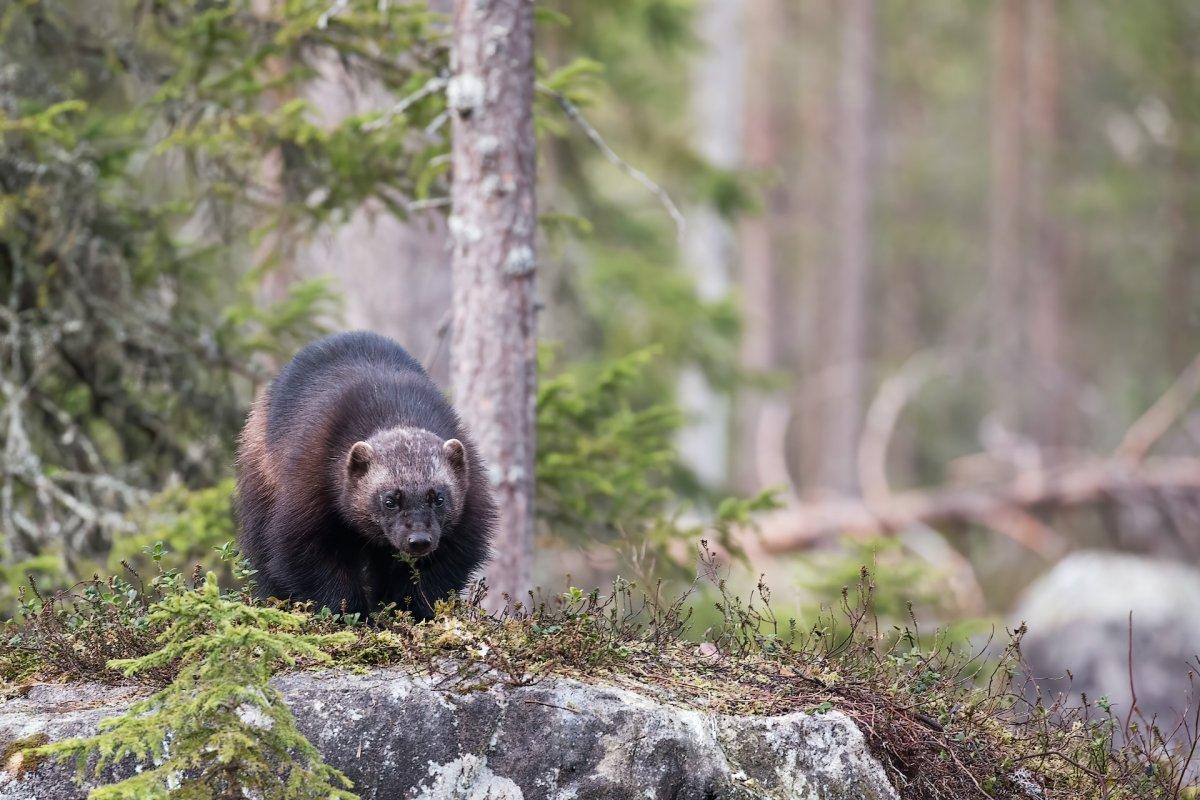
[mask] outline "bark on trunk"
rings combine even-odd
[[[535,271],[535,144],[532,105],[534,85],[533,0],[456,0],[454,15],[454,74],[447,91],[453,119],[451,232],[453,285],[452,382],[457,407],[473,433],[487,466],[500,512],[493,558],[487,573],[494,603],[507,593],[515,602],[531,585],[533,548],[536,356]]]

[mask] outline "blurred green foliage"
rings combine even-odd
[[[742,374],[737,355],[738,316],[732,299],[705,300],[697,293],[693,274],[680,254],[675,225],[656,197],[609,162],[580,129],[559,113],[552,99],[539,94],[543,128],[539,203],[555,221],[585,219],[585,226],[555,225],[547,229],[549,243],[542,254],[541,291],[548,297],[544,326],[550,338],[562,343],[561,357],[567,361],[620,359],[652,342],[662,349],[658,365],[640,383],[639,401],[649,404],[672,393],[680,369],[699,365],[714,385],[728,387]],[[740,175],[713,167],[696,152],[688,89],[689,64],[699,45],[691,32],[697,4],[691,0],[620,0],[600,4],[583,0],[551,0],[541,7],[553,11],[538,29],[541,82],[569,97],[622,159],[646,169],[673,198],[733,216],[752,205],[749,191]]]
[[[229,570],[220,566],[228,563],[223,550],[237,538],[232,502],[235,481],[230,477],[213,486],[195,490],[176,486],[161,493],[134,514],[135,533],[115,537],[108,559],[108,571],[119,574],[123,566],[145,575],[152,562],[160,563],[165,554],[169,554],[167,565],[174,569],[189,570],[199,567],[205,570],[217,570],[220,577],[227,578]]]
[[[543,348],[538,402],[537,513],[545,538],[583,548],[612,547],[626,568],[641,572],[647,581],[656,576],[691,578],[700,539],[707,538],[733,555],[741,553],[734,529],[752,524],[752,514],[775,507],[774,492],[768,491],[751,498],[714,498],[678,490],[687,483],[687,468],[680,462],[673,439],[684,418],[671,396],[649,403],[642,402],[643,391],[662,367],[661,350],[649,347],[620,358],[555,369],[552,351]]]
[[[23,0],[0,11],[0,296],[0,358],[5,364],[5,404],[15,423],[8,438],[0,562],[12,576],[0,601],[11,606],[26,571],[41,574],[44,588],[61,587],[104,564],[142,566],[154,542],[164,541],[180,568],[213,564],[215,549],[232,539],[228,476],[233,442],[253,385],[309,336],[333,299],[319,282],[295,282],[268,303],[259,287],[296,238],[373,200],[402,218],[412,203],[446,196],[443,81],[448,57],[442,18],[418,5],[307,0],[152,3],[115,0],[86,5],[74,0]],[[675,230],[656,200],[609,164],[554,103],[540,94],[538,116],[548,174],[562,180],[547,188],[546,229],[559,256],[547,284],[575,298],[554,307],[579,318],[586,331],[558,331],[569,368],[556,372],[543,389],[545,446],[539,464],[546,530],[576,532],[578,540],[670,539],[680,531],[672,490],[700,496],[673,454],[671,438],[683,420],[669,398],[679,366],[695,362],[726,383],[735,370],[736,315],[730,302],[702,302],[675,258]],[[631,159],[661,160],[667,188],[698,192],[729,213],[741,205],[734,177],[709,168],[686,145],[686,128],[660,125],[662,102],[678,103],[678,82],[645,81],[647,71],[677,76],[689,52],[692,3],[627,0],[616,4],[548,3],[540,7],[539,81],[597,117]],[[397,97],[397,105],[329,123],[305,99],[304,86],[333,60],[357,80]],[[637,350],[647,340],[661,342],[656,356]]]
[[[349,69],[403,97],[437,78],[445,64],[445,47],[427,27],[433,15],[412,5],[288,1],[261,13],[256,3],[23,0],[0,9],[0,364],[4,364],[5,470],[0,514],[0,563],[42,569],[47,553],[59,553],[65,575],[84,574],[90,560],[103,560],[114,536],[135,530],[127,514],[172,480],[195,489],[227,477],[233,445],[252,388],[269,366],[318,332],[315,322],[330,305],[329,293],[317,282],[296,282],[266,303],[258,285],[292,238],[371,199],[402,215],[407,203],[439,190],[438,148],[411,135],[411,126],[429,124],[445,107],[436,91],[419,97],[399,113],[378,112],[319,127],[299,93],[323,59],[337,58]],[[272,176],[273,160],[287,169]]]

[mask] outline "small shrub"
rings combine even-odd
[[[229,562],[221,563],[220,554],[225,543],[233,541],[236,534],[232,503],[235,481],[231,478],[202,489],[191,489],[181,486],[162,491],[135,515],[135,533],[118,534],[114,539],[108,560],[109,571],[120,572],[123,566],[142,573],[152,566],[188,571],[198,565],[218,572],[218,578],[225,582],[230,577]]]
[[[300,661],[323,664],[331,659],[323,649],[352,641],[352,633],[302,634],[305,617],[281,609],[251,606],[221,593],[214,574],[209,572],[200,590],[173,592],[151,606],[146,623],[163,628],[156,638],[161,647],[140,657],[111,661],[109,666],[128,675],[175,668],[178,673],[169,685],[131,707],[125,714],[101,724],[101,732],[92,738],[63,741],[38,748],[34,753],[57,758],[73,757],[81,774],[90,766],[95,774],[129,757],[147,768],[125,780],[92,790],[90,800],[141,800],[145,798],[215,798],[249,796],[282,800],[352,798],[349,779],[324,763],[315,748],[297,731],[292,715],[278,692],[267,683],[275,669],[293,667]]]

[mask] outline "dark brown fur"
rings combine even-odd
[[[370,333],[352,333],[328,337],[304,348],[255,402],[239,441],[237,506],[240,546],[255,569],[260,593],[364,614],[390,602],[426,618],[436,600],[462,588],[486,557],[495,511],[484,469],[471,440],[448,403],[418,364],[398,344]],[[398,556],[419,546],[434,548],[414,562],[419,578]]]

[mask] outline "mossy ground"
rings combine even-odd
[[[19,776],[29,771],[35,770],[43,758],[34,752],[35,748],[41,747],[49,742],[48,736],[42,732],[13,741],[0,750],[0,769]]]
[[[356,670],[387,666],[440,675],[447,691],[470,691],[499,682],[524,684],[552,675],[608,682],[670,702],[726,714],[770,714],[837,709],[854,719],[904,798],[1028,797],[1032,786],[1045,798],[1192,798],[1185,785],[1186,756],[1173,753],[1158,730],[1144,721],[1123,721],[1097,706],[1073,710],[1031,702],[1014,686],[1021,631],[998,657],[964,653],[935,637],[922,639],[914,625],[881,631],[871,613],[871,578],[864,570],[861,585],[844,593],[843,604],[810,630],[774,618],[765,586],[744,600],[728,595],[718,578],[720,626],[688,635],[690,594],[664,601],[661,591],[619,582],[606,592],[575,590],[544,601],[534,597],[514,613],[495,618],[481,611],[475,596],[440,605],[435,620],[415,624],[407,614],[385,611],[365,621],[324,612],[304,615],[304,634],[342,633],[325,651],[337,668]],[[106,666],[110,660],[142,657],[158,648],[156,626],[147,623],[145,597],[126,582],[113,579],[64,597],[46,599],[7,632],[0,646],[0,687],[45,680],[129,680]],[[136,679],[161,687],[172,680],[170,668],[143,672]],[[316,661],[301,658],[294,668],[316,667]]]

